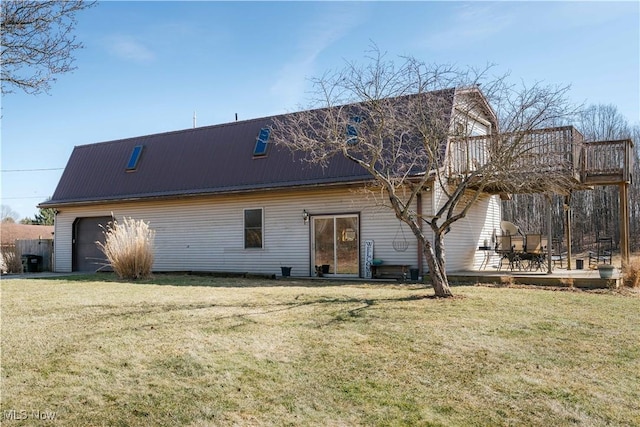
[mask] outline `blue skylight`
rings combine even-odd
[[[255,146],[254,151],[254,156],[262,156],[266,155],[267,150],[268,146],[268,141],[270,134],[270,128],[262,128],[259,133]]]
[[[349,123],[347,123],[347,144],[353,145],[358,142],[358,131],[357,127],[361,120],[360,116],[351,116],[349,119]]]
[[[142,144],[134,147],[129,160],[126,170],[128,171],[132,171],[136,169],[143,148]]]

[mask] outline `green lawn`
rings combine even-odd
[[[416,285],[342,284],[314,281],[277,281],[187,276],[161,276],[141,284],[124,283],[107,274],[53,280],[1,280],[1,327],[2,425],[44,425],[38,417],[56,416],[52,424],[71,426],[341,425],[423,425],[470,426],[530,425],[549,426],[640,425],[640,297],[636,294],[483,287],[454,287],[456,299],[431,299],[432,290]]]

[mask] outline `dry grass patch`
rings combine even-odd
[[[640,298],[582,292],[554,292],[504,288],[460,287],[454,289],[462,298],[450,300],[428,298],[432,291],[416,285],[334,285],[315,281],[259,281],[186,276],[160,276],[142,283],[109,282],[111,275],[101,275],[100,281],[62,280],[8,280],[2,282],[2,411],[35,409],[55,411],[59,425],[499,425],[640,425],[640,324],[627,321],[638,316]],[[30,418],[19,425],[39,424]]]

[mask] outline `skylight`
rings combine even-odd
[[[139,145],[134,147],[132,152],[128,163],[126,169],[128,171],[132,171],[136,170],[143,147],[142,145]]]
[[[347,123],[347,130],[346,128],[347,136],[347,144],[352,145],[358,143],[358,131],[357,127],[361,120],[360,116],[351,116],[349,119],[349,123]]]
[[[268,141],[270,134],[270,128],[262,128],[259,133],[256,142],[254,150],[254,156],[262,156],[266,155],[267,150],[268,146]]]

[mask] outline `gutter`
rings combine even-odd
[[[189,191],[187,192],[173,193],[134,195],[122,197],[114,197],[98,199],[83,199],[61,200],[60,201],[50,200],[37,205],[38,208],[50,208],[76,206],[86,206],[110,203],[120,203],[140,201],[174,200],[191,198],[215,196],[220,195],[245,194],[268,191],[287,190],[296,190],[301,191],[307,189],[328,188],[333,188],[341,186],[350,186],[366,184],[374,181],[373,178],[353,181],[326,183],[307,184],[283,186],[267,186],[259,188],[219,190],[204,190],[200,192]]]

